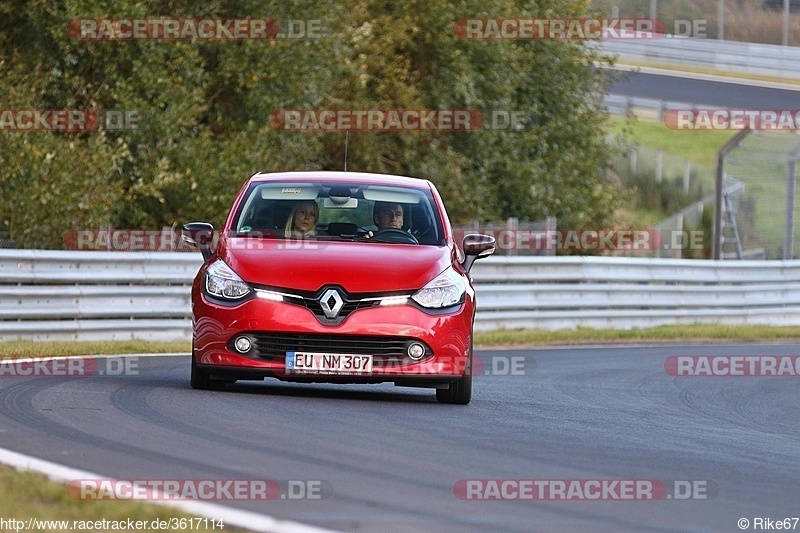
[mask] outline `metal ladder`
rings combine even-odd
[[[729,243],[735,244],[735,258],[741,260],[743,256],[742,248],[738,229],[728,188],[724,186],[723,191],[724,215],[720,238],[721,240],[721,248],[723,259],[727,257],[730,258],[733,254],[725,254],[724,249],[725,245]],[[732,236],[726,238],[726,229],[731,228]]]

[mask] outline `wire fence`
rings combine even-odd
[[[797,204],[793,191],[795,178],[791,162],[800,152],[800,136],[795,132],[755,131],[744,139],[724,160],[725,180],[725,190],[729,191],[741,184],[741,194],[732,195],[730,205],[722,207],[726,215],[723,219],[723,258],[732,258],[737,240],[745,256],[769,259],[787,259],[796,258],[800,252],[800,221],[795,215]]]
[[[9,231],[0,231],[0,249],[10,249],[15,247],[14,242],[10,237]]]
[[[755,131],[748,136],[724,158],[723,204],[719,208],[722,213],[722,259],[791,259],[800,257],[800,217],[795,215],[798,204],[795,192],[795,163],[800,157],[800,136],[797,132]],[[639,146],[616,158],[614,165],[622,181],[628,186],[652,191],[653,202],[659,197],[661,203],[648,206],[673,214],[653,226],[664,235],[696,232],[701,233],[702,247],[667,247],[654,251],[656,257],[691,258],[710,258],[714,201],[714,167],[697,165],[683,158],[662,152],[652,147]]]
[[[650,146],[639,145],[632,147],[629,151],[619,154],[613,159],[612,164],[618,174],[624,181],[629,182],[634,180],[638,177],[644,177],[657,183],[667,180],[680,182],[680,188],[688,195],[694,190],[699,190],[701,195],[711,192],[713,188],[714,169],[712,165],[699,165],[686,158],[669,153]]]
[[[705,259],[710,257],[714,201],[714,168],[710,165],[701,165],[688,159],[646,145],[636,145],[612,159],[612,165],[624,188],[631,197],[631,208],[654,214],[662,213],[661,219],[652,225],[662,238],[662,246],[654,247],[647,255],[652,257]],[[642,256],[640,252],[630,255]]]
[[[789,17],[784,17],[783,9],[783,0],[742,0],[725,2],[720,0],[696,0],[689,2],[642,0],[595,0],[594,4],[602,9],[607,16],[627,18],[654,18],[658,20],[657,30],[678,37],[690,37],[707,40],[720,40],[795,46],[800,45],[800,4],[794,0],[790,1],[791,7]],[[673,43],[679,39],[670,39]]]

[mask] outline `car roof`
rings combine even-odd
[[[428,180],[403,176],[371,173],[328,171],[294,171],[290,172],[279,172],[271,173],[259,172],[250,178],[250,183],[259,182],[304,180],[327,182],[345,182],[359,184],[394,185],[422,189],[430,189],[432,184]]]

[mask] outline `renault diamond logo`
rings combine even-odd
[[[344,303],[342,298],[336,289],[328,289],[322,296],[320,300],[320,304],[326,317],[330,319],[336,318],[342,308]]]

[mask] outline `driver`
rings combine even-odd
[[[401,230],[404,222],[404,209],[402,205],[398,203],[380,202],[376,202],[374,206],[373,215],[373,220],[379,231],[387,229],[394,229]],[[364,237],[369,238],[374,236],[373,232],[369,231]]]
[[[380,230],[392,228],[401,230],[404,222],[404,209],[401,204],[395,203],[376,202],[374,209],[373,220],[379,231]]]

